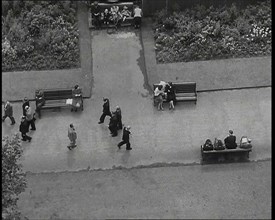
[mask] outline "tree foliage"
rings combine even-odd
[[[22,148],[19,134],[17,134],[12,137],[6,137],[2,138],[2,218],[7,220],[12,219],[20,219],[20,213],[17,208],[17,202],[19,194],[25,190],[26,186],[26,177],[22,170],[22,166],[18,161],[22,155],[24,149]]]
[[[79,35],[77,24],[76,3],[69,1],[14,1],[10,2],[2,1],[2,5],[5,8],[5,12],[2,16],[2,71],[40,70],[45,70],[71,68],[76,68],[80,66]]]

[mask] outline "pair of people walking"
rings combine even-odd
[[[103,106],[103,112],[99,120],[98,124],[100,124],[104,123],[105,117],[108,116],[110,117],[109,128],[109,129],[111,133],[112,137],[114,137],[118,135],[118,133],[117,133],[119,129],[122,129],[122,119],[121,110],[119,106],[117,106],[115,111],[113,112],[110,111],[110,103],[108,98],[103,98],[104,103]]]

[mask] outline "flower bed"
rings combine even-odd
[[[201,5],[186,10],[182,12],[174,12],[167,16],[164,11],[158,12],[155,16],[154,32],[156,56],[157,62],[161,63],[182,62],[186,62],[190,61],[244,57],[271,55],[271,1],[265,1],[254,5],[250,5],[243,9],[239,9],[233,4],[229,7],[217,8],[211,7],[207,8]]]
[[[70,68],[80,68],[79,34],[77,27],[77,23],[76,4],[72,1],[39,1],[35,2],[31,1],[2,1],[2,72],[11,71],[38,70],[46,70]]]

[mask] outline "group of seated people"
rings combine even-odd
[[[175,89],[173,83],[171,82],[165,83],[167,82],[162,81],[161,80],[159,84],[154,91],[154,101],[157,105],[158,106],[158,110],[163,110],[163,102],[165,99],[168,103],[169,101],[169,110],[175,108],[176,98]]]
[[[120,6],[114,5],[109,8],[111,9],[105,8],[103,12],[98,5],[98,2],[94,2],[94,4],[92,8],[92,17],[94,22],[95,27],[100,27],[102,23],[103,24],[107,25],[111,24],[115,25],[116,28],[121,25],[121,23],[125,21],[126,19],[127,18],[132,16],[132,14],[130,10],[127,9],[129,8],[125,5],[121,11],[119,7]]]
[[[222,141],[216,138],[215,139],[214,143],[213,145],[210,139],[207,139],[204,145],[203,146],[203,150],[205,151],[218,150],[231,149],[235,149],[237,148],[236,137],[233,133],[233,131],[231,130],[229,130],[229,134],[224,140],[224,145]],[[252,147],[251,142],[252,141],[245,136],[242,136],[241,140],[240,141],[240,148],[248,149]]]

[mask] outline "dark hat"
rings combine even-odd
[[[230,132],[228,133],[233,134],[233,131],[231,130],[228,131]]]

